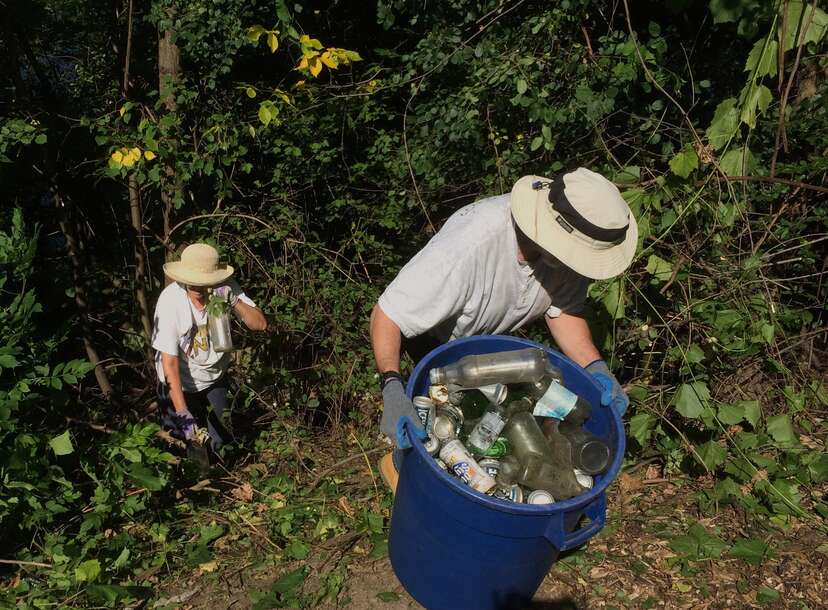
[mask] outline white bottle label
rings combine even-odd
[[[533,415],[544,417],[553,417],[557,419],[562,420],[574,409],[578,396],[560,384],[553,381],[544,394],[537,402],[533,410]]]
[[[472,431],[468,439],[468,444],[482,451],[487,451],[497,438],[506,424],[496,411],[490,411],[485,413],[479,422]]]

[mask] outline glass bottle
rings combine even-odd
[[[231,331],[230,316],[229,311],[215,315],[208,314],[208,328],[209,338],[214,351],[219,353],[233,351],[233,345]]]
[[[504,429],[504,434],[508,439],[514,455],[520,464],[518,482],[532,489],[543,489],[550,492],[555,498],[560,500],[576,496],[583,492],[574,475],[568,443],[553,448],[547,440],[531,412],[522,411],[512,415]]]
[[[485,454],[499,436],[506,423],[506,408],[501,404],[496,404],[490,403],[487,409],[469,434],[466,443],[467,448],[475,455],[481,455]]]
[[[505,384],[532,382],[539,380],[546,370],[548,359],[542,350],[535,348],[465,356],[455,363],[430,369],[430,382],[434,384],[455,384],[469,389],[498,383]]]
[[[571,458],[574,467],[590,476],[601,473],[608,467],[612,457],[609,445],[579,425],[565,421],[560,423],[559,431],[562,436],[567,439],[571,447]]]

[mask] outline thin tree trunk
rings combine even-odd
[[[180,50],[175,41],[175,31],[170,29],[159,32],[158,49],[158,66],[159,88],[160,97],[163,102],[168,113],[174,113],[177,109],[177,103],[175,97],[175,86],[178,80],[181,68]],[[168,253],[175,249],[175,244],[170,244],[174,194],[182,188],[175,176],[174,168],[170,164],[166,164],[164,173],[165,178],[162,184],[161,194],[163,223],[163,239],[168,248]],[[171,147],[175,149],[176,141],[168,141]],[[172,21],[174,10],[170,9],[169,15]]]
[[[59,216],[59,224],[67,245],[67,252],[72,266],[74,298],[81,322],[81,334],[88,360],[94,367],[94,373],[99,387],[105,398],[109,399],[113,392],[111,385],[105,370],[101,365],[99,356],[91,338],[91,330],[88,317],[88,307],[83,270],[74,226],[70,220],[63,201],[56,187],[54,187],[53,197]]]

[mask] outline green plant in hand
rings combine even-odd
[[[207,312],[210,317],[217,317],[229,313],[230,309],[230,304],[227,299],[218,295],[211,294],[207,306]]]

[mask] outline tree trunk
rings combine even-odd
[[[53,197],[59,217],[59,225],[66,241],[68,255],[72,265],[74,296],[81,323],[81,334],[88,360],[94,367],[94,373],[100,389],[105,398],[109,399],[112,395],[113,390],[105,370],[101,365],[99,356],[91,338],[91,330],[88,317],[88,306],[86,297],[84,275],[74,226],[70,220],[63,201],[56,187],[54,187]]]
[[[174,113],[177,109],[177,103],[175,97],[175,86],[178,80],[181,68],[180,51],[175,41],[175,32],[170,28],[159,33],[158,50],[159,95],[168,113]],[[170,231],[172,223],[173,202],[175,198],[175,193],[181,189],[180,183],[176,180],[174,168],[168,162],[165,166],[161,193],[163,224],[163,237],[168,253],[175,250],[175,244],[170,244]],[[176,148],[177,141],[168,140],[168,144],[172,149]],[[171,22],[174,15],[174,9],[170,9],[168,14]]]

